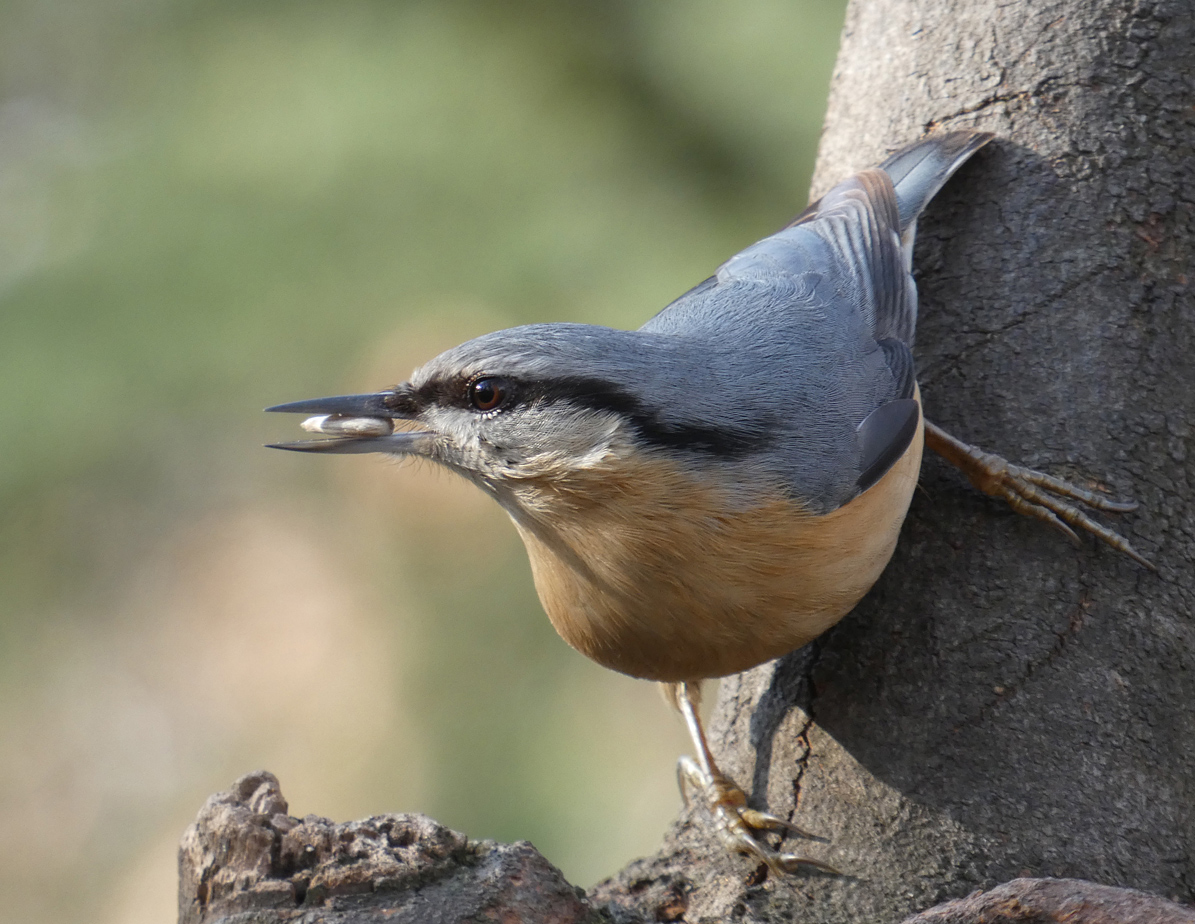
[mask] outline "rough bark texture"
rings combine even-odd
[[[1075,880],[1019,879],[987,892],[978,892],[963,899],[952,901],[907,919],[903,924],[1195,924],[1195,911],[1139,891],[1113,888]]]
[[[179,924],[374,924],[469,924],[499,921],[522,921],[531,924],[583,924],[597,919],[582,895],[527,842],[508,845],[472,841],[422,815],[384,815],[340,825],[313,815],[301,819],[290,817],[276,777],[263,770],[240,778],[230,791],[212,795],[184,835],[179,854]]]
[[[1141,511],[1114,524],[1160,567],[1154,575],[1089,539],[1080,548],[972,490],[958,474],[930,456],[895,559],[873,592],[846,620],[808,648],[723,683],[711,731],[725,769],[745,786],[754,802],[823,835],[826,841],[786,844],[835,864],[845,876],[803,872],[778,883],[741,858],[727,855],[704,827],[701,811],[683,816],[657,855],[637,862],[592,892],[591,901],[613,920],[887,922],[1017,877],[1076,877],[1195,902],[1195,513],[1188,471],[1195,411],[1195,13],[1189,0],[856,0],[848,12],[814,192],[930,130],[980,126],[1001,136],[958,174],[922,222],[916,253],[922,304],[917,350],[927,416],[955,434],[1024,464],[1082,481],[1090,478],[1142,503]],[[1078,909],[1084,884],[1008,884],[969,918],[958,903],[921,915],[923,921],[1100,921],[1105,895]],[[231,915],[186,905],[200,889],[219,885],[217,838],[183,872],[187,924]],[[453,843],[447,863],[459,869],[465,839],[433,832],[433,843]],[[294,903],[273,872],[256,879]],[[284,845],[291,834],[274,826],[262,842]],[[286,921],[290,910],[237,920]],[[427,891],[455,879],[429,873]]]
[[[643,919],[626,906],[634,901],[595,910],[531,845],[475,842],[420,815],[386,815],[341,825],[316,816],[292,818],[276,777],[260,770],[236,780],[231,790],[211,796],[180,844],[179,923],[186,924],[478,924],[501,921],[523,924],[597,924],[613,919]],[[1020,879],[984,893],[979,892],[906,919],[908,924],[1195,924],[1195,912],[1152,895],[1074,880]],[[653,905],[648,921],[685,921],[689,896],[682,889]]]
[[[451,924],[509,921],[524,924],[596,924],[616,918],[643,919],[624,904],[594,909],[530,844],[501,845],[473,842],[421,815],[387,815],[339,825],[317,816],[291,817],[276,777],[262,770],[237,780],[230,791],[211,796],[180,845],[179,924]],[[981,891],[906,919],[907,924],[1195,924],[1195,912],[1152,895],[1075,880],[1019,879],[985,893]],[[652,908],[648,921],[685,921],[688,893],[678,890]]]
[[[1082,481],[1089,477],[1141,502],[1141,511],[1116,523],[1161,569],[1154,575],[1089,539],[1076,549],[1050,529],[980,495],[931,455],[893,563],[869,597],[844,621],[808,648],[723,683],[711,731],[725,768],[748,789],[754,801],[824,836],[828,842],[786,844],[833,863],[849,875],[798,874],[788,886],[766,882],[743,860],[726,857],[686,815],[658,856],[635,863],[594,895],[646,920],[669,895],[686,895],[686,920],[896,921],[918,909],[1020,876],[1073,876],[1195,901],[1195,621],[1192,617],[1195,520],[1188,469],[1195,410],[1195,157],[1195,10],[1188,0],[1044,0],[857,0],[849,8],[813,193],[928,131],[979,126],[1001,136],[958,174],[922,221],[916,255],[922,303],[917,352],[927,417],[959,436],[1018,462]]]

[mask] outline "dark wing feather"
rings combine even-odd
[[[881,405],[860,424],[857,431],[860,461],[859,490],[864,491],[881,478],[897,460],[903,456],[916,434],[920,414],[918,402],[914,398],[916,386],[914,361],[909,347],[901,341],[890,338],[878,341],[896,383],[898,398]]]
[[[916,434],[920,416],[920,409],[917,401],[911,398],[892,401],[882,405],[870,414],[860,425],[857,431],[860,453],[860,473],[857,483],[860,491],[865,491],[881,478],[904,454]]]

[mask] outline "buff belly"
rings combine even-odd
[[[776,496],[745,505],[729,502],[727,494],[661,462],[641,462],[639,471],[608,473],[553,502],[540,500],[538,517],[513,516],[527,548],[538,594],[555,628],[570,645],[606,667],[641,678],[663,681],[693,680],[739,672],[802,646],[842,618],[872,586],[890,559],[918,479],[923,445],[921,426],[907,451],[875,485],[842,507],[826,515],[812,516],[788,498]]]

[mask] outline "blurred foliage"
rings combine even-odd
[[[295,811],[345,816],[420,809],[477,837],[529,838],[574,880],[586,884],[652,847],[677,806],[670,765],[685,739],[652,688],[602,671],[566,649],[541,615],[520,544],[500,513],[451,478],[367,459],[315,459],[264,452],[263,440],[292,433],[294,421],[262,418],[262,405],[394,383],[437,350],[491,328],[550,319],[636,326],[735,251],[777,227],[803,206],[844,4],[836,0],[659,3],[201,2],[197,0],[10,0],[0,11],[0,500],[0,889],[20,921],[165,920],[172,914],[173,844],[206,795],[260,764],[278,772]]]

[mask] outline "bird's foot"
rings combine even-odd
[[[1114,501],[1103,495],[1047,474],[1012,464],[1003,458],[957,439],[926,420],[925,425],[926,444],[965,474],[974,486],[984,493],[1004,500],[1017,512],[1043,521],[1066,535],[1073,542],[1079,545],[1079,538],[1073,527],[1086,531],[1150,570],[1157,570],[1156,566],[1134,549],[1127,539],[1115,531],[1098,523],[1072,501],[1103,512],[1126,513],[1137,509],[1137,503]]]
[[[729,850],[745,854],[765,864],[777,875],[792,873],[804,865],[832,874],[842,875],[836,868],[819,860],[776,850],[760,839],[759,832],[772,831],[808,838],[816,837],[788,821],[748,807],[745,793],[735,784],[716,770],[707,775],[692,758],[685,756],[678,760],[678,784],[686,806],[691,805],[690,794],[694,789],[704,796],[719,838]]]

